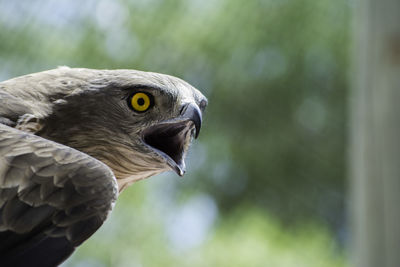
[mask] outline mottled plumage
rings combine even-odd
[[[97,70],[62,68],[19,77],[0,83],[0,266],[56,266],[71,254],[75,248],[92,235],[102,224],[109,214],[120,191],[133,182],[172,169],[182,176],[185,171],[184,157],[193,137],[197,137],[201,126],[201,114],[207,104],[206,98],[197,90],[184,81],[168,75],[130,70]]]

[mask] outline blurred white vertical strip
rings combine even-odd
[[[364,0],[359,2],[354,6],[355,20],[353,31],[353,71],[349,74],[353,84],[350,105],[351,119],[350,124],[351,134],[350,159],[351,193],[351,210],[353,237],[352,255],[354,266],[359,267],[400,267],[400,0]]]

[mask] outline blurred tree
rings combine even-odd
[[[174,0],[156,1],[102,1],[98,2],[88,1],[78,7],[75,2],[61,1],[57,5],[51,1],[41,1],[41,5],[22,0],[17,3],[1,1],[0,46],[3,76],[8,77],[61,65],[100,68],[135,68],[168,73],[185,78],[208,94],[210,101],[205,130],[202,137],[208,158],[197,171],[196,178],[181,185],[192,189],[194,184],[215,197],[223,210],[228,210],[244,200],[272,210],[287,220],[292,220],[294,216],[323,218],[335,226],[343,222],[345,96],[346,92],[348,4],[346,0],[334,1],[252,1],[243,5],[241,1],[178,1]],[[19,12],[16,19],[14,10]]]
[[[336,230],[339,238],[346,238],[344,225],[345,147],[348,29],[351,8],[349,0],[300,0],[258,0],[245,2],[238,0],[130,0],[72,1],[68,0],[14,1],[0,0],[0,78],[4,79],[61,65],[96,68],[132,68],[167,73],[183,78],[202,90],[209,98],[209,106],[205,115],[204,130],[189,157],[187,178],[182,182],[172,178],[164,183],[160,182],[159,194],[168,194],[178,202],[184,202],[200,192],[215,201],[222,219],[235,212],[238,206],[246,205],[278,217],[287,224],[295,224],[304,221],[316,220],[328,224]]]
[[[273,211],[288,222],[297,218],[319,217],[333,225],[342,227],[344,211],[344,141],[347,56],[347,30],[348,16],[347,1],[255,1],[242,5],[235,1],[226,1],[216,23],[211,20],[212,26],[200,40],[204,47],[202,52],[208,59],[203,67],[196,71],[195,78],[188,78],[196,83],[203,75],[210,85],[210,105],[206,118],[208,122],[205,139],[209,160],[199,170],[199,179],[190,180],[211,193],[218,201],[222,210],[229,210],[241,202],[245,201]],[[188,64],[187,69],[204,62],[200,61]],[[181,183],[187,188],[194,186],[189,183]]]

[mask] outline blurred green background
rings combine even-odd
[[[170,172],[135,184],[122,193],[113,213],[105,225],[62,266],[134,266],[243,266],[306,267],[347,266],[348,229],[346,219],[345,140],[349,29],[352,7],[351,0],[187,0],[36,0],[0,1],[0,80],[65,65],[72,67],[105,68],[128,68],[165,73],[183,78],[203,92],[209,99],[202,133],[191,149],[187,160],[188,172],[183,180]]]

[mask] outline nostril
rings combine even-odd
[[[204,99],[200,102],[199,107],[200,108],[203,113],[208,103],[208,101]]]

